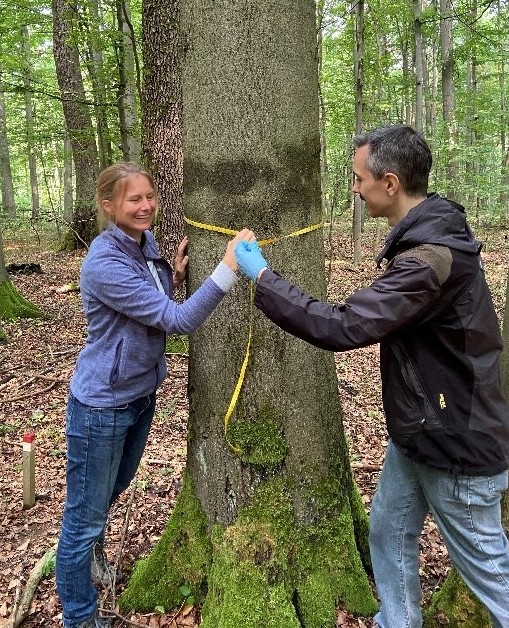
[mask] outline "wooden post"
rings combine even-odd
[[[26,433],[23,437],[23,509],[27,509],[33,507],[35,504],[35,449],[34,445],[35,433]]]

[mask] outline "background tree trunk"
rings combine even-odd
[[[0,320],[10,320],[16,318],[37,318],[43,316],[37,307],[20,295],[12,283],[6,269],[3,245],[2,231],[0,227]],[[4,332],[0,325],[0,342],[4,342],[7,338]]]
[[[447,197],[454,201],[457,193],[457,187],[456,183],[459,172],[459,164],[457,158],[457,137],[454,84],[454,64],[452,30],[452,5],[451,0],[440,0],[440,41],[441,53],[442,75],[443,118],[446,137],[447,155],[446,169],[447,175]]]
[[[422,132],[424,118],[423,114],[424,108],[424,100],[423,96],[424,92],[425,73],[424,66],[424,39],[422,27],[422,0],[413,0],[414,20],[414,52],[415,82],[415,115],[414,126],[417,131]]]
[[[143,161],[153,176],[159,190],[159,213],[155,232],[162,252],[169,261],[173,260],[178,244],[183,237],[182,166],[182,96],[180,59],[183,43],[178,26],[179,10],[179,0],[169,0],[163,3],[157,0],[145,0],[143,7],[143,41],[144,75],[142,95],[143,120],[142,125],[142,143]]]
[[[192,338],[189,369],[190,406],[187,471],[180,498],[163,537],[150,557],[138,565],[122,603],[126,607],[170,607],[180,600],[179,585],[187,583],[199,600],[205,595],[202,628],[325,628],[334,624],[337,602],[360,614],[371,614],[377,608],[361,561],[368,562],[366,516],[352,477],[342,422],[333,354],[321,351],[280,331],[257,311],[250,315],[248,282],[243,280]],[[195,222],[237,230],[246,224],[255,229],[259,239],[285,235],[321,222],[318,101],[315,6],[313,0],[298,0],[290,4],[259,0],[224,1],[205,6],[197,0],[190,0],[181,4],[181,25],[187,37],[183,79],[184,109],[184,170],[185,204]],[[325,298],[323,231],[319,229],[298,237],[283,239],[266,249],[271,264],[315,295]],[[191,228],[189,289],[195,290],[222,256],[227,238],[208,229]],[[240,371],[250,328],[252,335],[246,378],[225,436],[225,416]]]
[[[137,63],[136,45],[132,23],[129,0],[116,0],[118,28],[121,42],[118,53],[120,80],[118,105],[120,122],[120,131],[122,143],[122,151],[124,160],[138,162],[140,158],[141,151],[140,146],[138,116],[138,106],[139,84],[138,79],[139,69]]]
[[[30,183],[32,212],[31,210],[31,216],[33,220],[38,220],[40,211],[40,204],[39,191],[37,177],[36,154],[34,139],[34,115],[32,97],[32,90],[31,67],[30,61],[31,57],[30,46],[30,41],[28,27],[25,25],[20,29],[23,54],[23,65],[24,71],[23,82],[25,90],[24,94],[25,106],[26,130]]]
[[[89,244],[97,232],[96,215],[94,203],[95,187],[99,170],[97,149],[94,131],[83,84],[79,61],[79,54],[76,45],[72,45],[75,40],[72,36],[73,30],[73,20],[76,16],[76,8],[66,0],[52,0],[53,16],[53,46],[57,77],[62,100],[64,116],[72,147],[76,180],[74,209],[71,227],[66,238],[65,247],[69,250],[82,247]]]
[[[1,70],[0,73],[0,172],[2,200],[2,211],[7,217],[14,218],[16,214],[16,207],[14,195],[14,189],[10,159],[9,142],[7,132],[4,90]]]
[[[361,133],[363,128],[363,56],[364,34],[364,0],[356,0],[353,4],[353,9],[355,17],[354,54],[355,99],[355,129],[356,135]],[[353,222],[352,226],[353,236],[353,261],[355,265],[360,264],[362,255],[361,241],[362,221],[362,215],[363,211],[362,202],[359,195],[353,195]]]

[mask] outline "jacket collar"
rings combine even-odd
[[[135,257],[139,256],[141,252],[145,259],[155,260],[162,259],[157,248],[154,237],[151,231],[146,231],[142,234],[142,238],[140,246],[131,236],[128,235],[114,223],[110,223],[103,233],[114,240],[125,250]]]
[[[384,246],[376,258],[377,267],[380,267],[383,259],[390,260],[399,252],[424,244],[433,244],[446,246],[450,248],[475,254],[479,254],[482,247],[481,243],[475,239],[467,223],[464,207],[435,193],[430,193],[426,199],[411,209],[405,217],[393,227],[387,236]]]

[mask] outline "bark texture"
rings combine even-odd
[[[75,43],[79,38],[73,38],[73,25],[78,13],[72,2],[65,0],[52,0],[53,22],[53,45],[56,72],[61,95],[65,122],[71,143],[76,176],[76,187],[75,202],[72,221],[64,246],[69,251],[89,244],[97,232],[96,216],[94,202],[95,187],[99,169],[98,155],[94,131],[85,92],[80,68],[79,53]]]
[[[146,0],[143,4],[143,46],[144,68],[142,96],[142,143],[143,161],[153,176],[157,186],[159,195],[159,211],[156,229],[156,235],[163,255],[171,262],[183,235],[182,164],[182,111],[181,62],[182,40],[178,24],[180,0],[170,0],[164,3],[157,0]]]
[[[181,499],[154,554],[138,566],[123,602],[126,606],[170,606],[178,601],[178,586],[186,583],[203,602],[203,628],[324,628],[334,625],[337,602],[360,614],[373,613],[376,607],[363,564],[369,562],[366,543],[367,521],[350,469],[339,400],[333,355],[312,347],[280,331],[250,306],[250,284],[243,279],[191,340],[189,371],[190,406],[187,471]],[[187,41],[183,73],[184,118],[184,204],[188,217],[201,223],[236,230],[248,225],[260,239],[283,236],[321,222],[316,26],[313,0],[276,3],[270,0],[241,0],[206,3],[190,0],[181,4],[181,25]],[[266,256],[272,266],[320,298],[326,294],[322,229],[266,246]],[[195,290],[221,257],[228,237],[207,228],[190,227],[190,289]],[[225,415],[241,369],[250,328],[252,338],[245,380],[225,435]],[[158,584],[165,578],[164,592]]]

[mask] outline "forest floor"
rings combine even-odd
[[[0,572],[0,626],[6,625],[26,586],[34,566],[57,541],[65,491],[65,408],[68,385],[77,354],[84,342],[85,328],[79,292],[66,291],[65,286],[78,280],[83,253],[56,253],[56,243],[46,238],[39,240],[34,232],[22,236],[6,231],[4,237],[6,263],[40,263],[42,273],[10,275],[17,291],[53,318],[16,321],[2,324],[10,341],[0,345],[0,526],[1,533]],[[129,572],[135,561],[147,555],[161,534],[177,497],[186,460],[187,382],[187,358],[182,355],[168,355],[169,375],[158,394],[156,417],[138,474],[131,487],[113,509],[109,523],[106,550],[111,560],[118,560],[123,571]],[[376,485],[387,441],[381,402],[377,346],[336,355],[338,380],[353,470],[364,502],[368,511]],[[352,266],[352,249],[350,237],[335,233],[325,246],[331,256],[329,288],[329,299],[337,301],[370,282],[378,274],[372,256],[374,231],[372,221],[364,237],[366,245],[361,266]],[[509,240],[502,229],[477,229],[477,236],[485,242],[484,263],[498,313],[502,320],[509,258]],[[425,602],[443,580],[449,569],[447,554],[433,521],[428,519],[420,541],[423,596]],[[61,625],[61,609],[56,593],[53,572],[38,582],[24,626],[49,628]],[[115,619],[115,626],[141,626],[179,628],[199,627],[199,611],[190,606],[164,613],[133,614]],[[23,509],[22,441],[24,433],[35,431],[36,499],[34,508]],[[372,628],[372,619],[352,616],[339,607],[337,627]],[[115,610],[115,599],[123,588],[119,583],[115,594],[101,592],[101,607]]]

